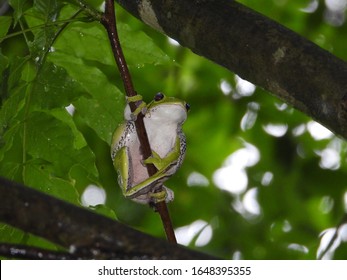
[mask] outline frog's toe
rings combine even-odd
[[[166,192],[167,191],[163,190],[159,192],[154,192],[149,194],[149,195],[151,199],[152,202],[156,204],[157,203],[164,201],[166,201]]]
[[[165,189],[166,193],[166,196],[165,200],[167,204],[168,203],[174,200],[174,192],[170,189],[164,186],[162,187]]]
[[[174,194],[172,190],[164,186],[163,185],[163,190],[159,192],[154,192],[149,194],[153,203],[158,203],[164,201],[167,203],[172,202],[174,198]]]

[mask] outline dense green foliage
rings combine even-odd
[[[301,113],[289,107],[260,88],[254,88],[228,71],[180,47],[135,19],[117,6],[118,26],[122,43],[136,89],[148,101],[158,91],[186,100],[192,108],[184,128],[188,143],[187,156],[182,168],[167,184],[175,193],[175,201],[168,206],[180,241],[193,248],[224,258],[265,259],[316,259],[322,238],[326,239],[341,222],[347,209],[347,189],[345,180],[347,173],[346,144]],[[110,157],[109,148],[112,132],[123,119],[124,97],[122,85],[103,26],[84,11],[76,15],[80,8],[72,1],[12,0],[10,10],[0,18],[0,103],[0,175],[79,205],[87,186],[96,185],[106,190],[106,203],[92,208],[147,233],[164,238],[160,219],[149,207],[136,204],[122,197]],[[344,20],[346,13],[342,8],[334,12],[322,1],[312,1],[318,4],[317,9],[303,10],[311,1],[297,1],[278,0],[243,1],[246,5],[285,25],[346,61],[347,25]],[[0,225],[0,241],[37,245],[51,248],[53,244],[5,225]],[[347,258],[346,229],[344,225],[329,257]],[[102,1],[89,0],[91,7],[100,7]],[[73,114],[65,109],[72,104]]]

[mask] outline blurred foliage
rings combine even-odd
[[[175,191],[175,200],[169,207],[179,241],[186,245],[222,258],[263,259],[313,259],[325,248],[336,228],[344,219],[347,206],[347,189],[345,180],[347,173],[346,144],[301,113],[291,108],[260,88],[256,88],[226,70],[196,55],[148,27],[117,6],[118,27],[120,36],[136,89],[148,101],[158,91],[186,100],[192,108],[184,127],[188,143],[187,157],[182,167],[166,184]],[[159,216],[148,207],[136,204],[123,198],[117,185],[109,151],[110,139],[113,131],[122,120],[124,101],[122,84],[112,56],[106,33],[101,25],[84,12],[76,14],[79,8],[73,1],[12,0],[9,7],[0,18],[0,71],[1,75],[0,146],[0,175],[81,206],[82,196],[89,185],[99,186],[106,191],[106,205],[89,207],[100,213],[117,219],[135,228],[161,238],[165,238]],[[244,4],[290,28],[341,58],[347,61],[346,44],[346,0],[344,7],[334,10],[327,1],[309,1],[269,0],[251,1],[243,0]],[[55,247],[46,241],[6,225],[0,225],[0,241],[28,244],[50,248]],[[326,257],[346,259],[346,225],[339,229],[338,237]],[[101,8],[102,1],[88,0],[89,4],[97,9]]]

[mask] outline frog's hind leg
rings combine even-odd
[[[131,177],[132,175],[129,170],[130,161],[129,158],[129,154],[127,151],[127,147],[123,146],[125,147],[120,148],[116,155],[115,156],[113,163],[114,166],[117,171],[118,179],[118,183],[122,191],[123,195],[127,197],[127,191],[129,188],[129,182],[131,182]]]

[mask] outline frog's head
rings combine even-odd
[[[168,123],[176,123],[179,125],[183,124],[187,117],[187,114],[190,108],[190,105],[184,101],[173,97],[168,97],[161,93],[157,93],[152,101],[148,105],[146,115],[147,118],[151,118],[154,121],[159,120],[157,121],[162,121]]]

